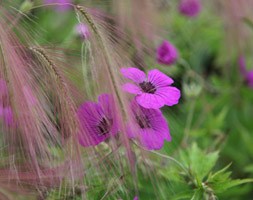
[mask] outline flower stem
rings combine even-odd
[[[116,83],[116,79],[111,68],[113,66],[111,58],[108,52],[109,52],[101,35],[96,25],[93,21],[93,20],[85,10],[84,8],[78,5],[76,7],[77,10],[81,12],[81,13],[85,18],[91,27],[96,36],[99,41],[99,45],[100,44],[106,58],[107,65],[106,66],[112,82],[113,88],[119,102],[120,106],[122,109],[124,118],[126,118],[126,111],[122,108],[124,108],[123,100],[122,100],[120,95],[118,91],[118,87]]]
[[[193,116],[196,104],[196,99],[195,99],[193,100],[192,100],[190,104],[190,108],[186,121],[186,125],[184,131],[184,136],[183,140],[181,144],[181,146],[187,146],[187,143],[189,138],[191,126],[193,118]]]

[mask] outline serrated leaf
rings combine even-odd
[[[193,191],[187,191],[185,192],[179,193],[175,195],[172,197],[171,196],[171,200],[180,200],[187,199],[187,200],[191,198],[194,194],[193,195]]]
[[[194,176],[196,176],[198,182],[202,182],[205,176],[207,176],[210,171],[214,166],[218,158],[218,152],[215,152],[207,154],[203,153],[197,146],[198,145],[194,144],[191,149],[189,153],[190,153],[190,168]]]
[[[210,187],[214,190],[216,194],[219,193],[221,193],[227,190],[232,187],[233,187],[246,183],[253,182],[253,179],[237,179],[235,180],[228,180],[219,182],[215,182],[212,184],[210,184]]]
[[[191,199],[192,200],[203,200],[204,194],[204,190],[202,189],[198,189],[196,190],[195,191],[195,192]]]
[[[211,172],[209,175],[207,182],[211,182],[218,179],[223,180],[227,179],[230,175],[231,174],[230,172],[226,172],[226,171],[231,165],[231,163],[222,169],[213,174]]]

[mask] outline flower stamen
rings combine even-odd
[[[151,126],[148,118],[146,117],[136,116],[136,120],[141,129],[150,128],[151,128]]]
[[[99,131],[99,134],[97,135],[101,136],[105,135],[109,133],[112,125],[112,120],[108,119],[104,117],[103,117],[99,123],[97,127]]]
[[[139,84],[139,85],[141,88],[143,92],[153,94],[156,92],[156,88],[151,82],[147,82],[145,81]]]

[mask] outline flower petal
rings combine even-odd
[[[179,9],[180,13],[186,16],[190,17],[194,17],[198,15],[201,10],[201,2],[198,0],[181,0],[180,4],[179,5]]]
[[[162,44],[158,47],[157,52],[156,58],[158,63],[167,65],[171,65],[174,64],[178,57],[178,55],[176,47],[168,41],[164,40]]]
[[[12,110],[10,106],[3,108],[3,118],[5,125],[10,126],[14,125],[14,119]]]
[[[106,94],[101,94],[98,98],[98,102],[100,105],[102,109],[106,116],[107,115],[111,115],[111,114],[114,110],[114,103],[112,95]]]
[[[161,138],[161,135],[155,131],[151,129],[144,129],[140,131],[140,135],[139,139],[142,146],[149,150],[158,150],[162,148],[164,143],[164,140],[162,136]]]
[[[77,112],[79,118],[80,124],[80,131],[78,135],[79,143],[83,146],[94,146],[104,141],[111,136],[112,136],[118,133],[119,128],[116,106],[115,107],[113,96],[109,94],[101,94],[98,98],[98,103],[90,102],[86,102],[82,104],[79,108]],[[105,119],[109,121],[107,122],[111,124],[108,130],[105,134],[101,134],[100,128],[98,127],[101,122],[101,120]]]
[[[171,141],[171,138],[169,129],[168,124],[165,118],[160,110],[156,109],[148,109],[142,108],[142,112],[148,117],[148,120],[153,130],[160,134],[162,138],[163,138],[168,141]]]
[[[128,123],[129,130],[128,137],[133,138],[135,138],[139,140],[142,146],[143,146],[149,150],[152,150],[161,149],[164,143],[164,139],[165,140],[171,141],[171,138],[167,122],[162,113],[159,109],[148,109],[141,106],[135,101],[133,100],[131,103],[131,108],[133,115],[132,117],[133,121]],[[140,119],[142,120],[140,124]]]
[[[167,106],[172,106],[176,104],[178,104],[179,100],[181,95],[180,90],[179,91],[176,87],[172,87],[168,86],[169,87],[163,87],[158,89],[157,88],[156,95],[160,96],[163,100],[164,104],[169,105]]]
[[[98,144],[102,142],[109,137],[109,134],[99,136],[99,133],[97,129],[97,125],[100,121],[101,118],[104,114],[102,109],[101,106],[96,103],[90,102],[86,102],[80,106],[77,113],[80,121],[81,129],[78,135],[79,143],[83,146],[93,146]]]
[[[148,73],[148,81],[152,83],[154,86],[159,87],[164,87],[170,85],[174,82],[171,78],[160,71],[156,69],[152,70],[151,69]]]
[[[111,134],[112,135],[116,135],[118,133],[119,129],[118,115],[117,108],[116,108],[114,100],[112,95],[108,94],[103,94],[98,97],[98,101],[103,110],[104,114],[108,119],[112,120]]]
[[[141,88],[138,87],[138,86],[131,83],[127,83],[122,86],[123,90],[132,94],[141,94],[142,93]]]
[[[249,87],[253,88],[253,70],[252,70],[248,72],[246,76],[246,79]]]
[[[97,124],[101,116],[100,113],[102,113],[102,109],[101,108],[97,103],[89,102],[85,102],[79,107],[77,113],[80,120],[83,121],[83,120],[88,121],[93,125]]]
[[[145,108],[150,108],[157,109],[163,107],[165,105],[164,98],[160,96],[155,94],[143,93],[141,94],[136,96],[136,100],[139,105]]]
[[[121,72],[125,78],[127,78],[137,83],[139,83],[143,82],[146,78],[146,77],[145,73],[137,68],[129,67],[131,68],[121,68]]]

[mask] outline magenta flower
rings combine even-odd
[[[239,59],[238,64],[239,62],[240,71],[246,82],[249,87],[253,88],[253,70],[248,71],[246,67],[246,65],[245,60],[243,56],[240,56]]]
[[[135,196],[133,200],[139,200],[138,196]]]
[[[123,85],[123,90],[133,94],[137,94],[135,98],[138,104],[146,108],[150,108],[157,109],[163,107],[163,105],[172,106],[178,103],[180,96],[180,91],[175,87],[170,86],[174,81],[169,77],[156,69],[149,71],[147,77],[144,72],[136,68],[122,68],[121,71],[124,76],[125,77],[135,82],[135,84],[127,83]]]
[[[179,9],[180,13],[186,16],[190,17],[194,17],[198,15],[201,10],[201,4],[200,0],[181,0],[179,5]]]
[[[80,121],[81,129],[79,136],[79,143],[83,146],[94,146],[104,141],[111,136],[113,136],[118,133],[118,122],[116,114],[116,110],[114,102],[112,96],[108,94],[103,94],[98,97],[98,103],[90,102],[86,102],[82,104],[79,108],[77,113]]]
[[[11,107],[7,106],[9,107],[4,107],[0,106],[0,117],[4,120],[2,121],[6,124],[4,125],[11,126],[14,124],[13,113]]]
[[[253,70],[252,70],[248,72],[246,78],[247,83],[249,87],[253,88]]]
[[[161,64],[170,65],[174,64],[178,57],[177,49],[168,41],[164,40],[162,44],[158,47],[156,55],[157,62]]]
[[[168,125],[160,110],[158,109],[148,109],[144,108],[137,104],[138,103],[134,100],[131,104],[131,110],[133,114],[133,122],[129,123],[128,126],[128,136],[131,138],[135,138],[140,142],[142,146],[149,150],[158,150],[162,148],[164,143],[164,140],[171,141],[170,131],[169,130]]]
[[[83,39],[84,39],[84,40],[89,38],[90,34],[89,29],[87,25],[83,23],[80,23],[76,25],[75,30],[78,35]]]
[[[55,8],[59,11],[66,11],[72,8],[70,7],[72,6],[68,5],[72,3],[72,0],[44,0],[44,3],[47,4],[58,4],[54,6],[56,7]]]

